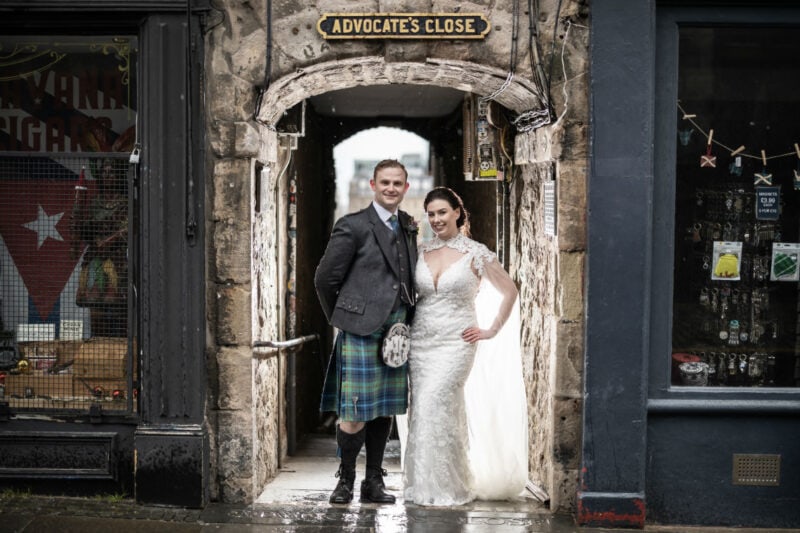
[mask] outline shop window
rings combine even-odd
[[[680,27],[678,40],[678,78],[674,281],[672,344],[672,385],[680,386],[755,387],[800,387],[800,330],[798,270],[800,255],[800,123],[797,119],[800,114],[800,63],[795,59],[800,46],[800,28],[783,26],[732,26]]]
[[[136,138],[136,38],[115,36],[71,37],[0,36],[0,237],[0,393],[13,411],[38,410],[84,410],[100,402],[104,411],[129,411],[135,408],[136,373],[131,354],[135,343],[131,321],[129,245],[135,227],[131,222],[131,186],[136,168],[129,162]]]

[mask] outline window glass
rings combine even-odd
[[[800,148],[800,91],[800,62],[795,58],[800,47],[800,27],[714,27],[681,27],[679,39],[678,120],[676,166],[676,221],[672,356],[672,384],[677,386],[792,387],[800,386],[800,337],[798,309],[798,260],[800,256]]]
[[[91,403],[104,402],[104,410],[130,410],[135,377],[129,354],[131,347],[128,302],[129,183],[133,170],[128,160],[136,140],[136,38],[129,36],[0,36],[0,299],[0,393],[13,409],[86,409]]]

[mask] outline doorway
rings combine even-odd
[[[297,465],[296,458],[315,456],[324,463],[333,463],[319,468],[321,475],[330,478],[335,470],[335,418],[318,410],[321,391],[334,334],[323,315],[313,286],[314,271],[323,253],[334,221],[344,213],[341,186],[337,185],[335,147],[345,141],[378,135],[383,127],[408,132],[425,141],[428,153],[411,155],[403,164],[421,175],[411,183],[414,189],[405,198],[403,208],[424,224],[422,201],[426,192],[436,185],[448,185],[461,195],[473,216],[473,237],[495,250],[502,251],[502,207],[505,196],[504,183],[495,179],[467,181],[464,177],[465,92],[437,87],[401,85],[384,85],[337,90],[312,97],[288,110],[277,124],[278,135],[284,132],[295,137],[278,167],[285,167],[286,230],[283,277],[285,302],[284,338],[289,339],[316,335],[316,339],[286,354],[285,392],[285,415],[286,439],[285,456],[281,456],[279,477],[286,478],[288,464]],[[348,187],[365,188],[362,194],[354,190],[354,201],[362,204],[348,206],[350,211],[368,205],[372,197],[368,184],[375,162],[386,157],[398,157],[390,147],[386,146],[354,164],[350,171],[356,178]]]
[[[375,162],[388,157],[405,157],[404,163],[409,170],[411,186],[402,207],[419,220],[423,220],[422,200],[426,192],[435,185],[447,185],[460,194],[473,215],[473,236],[499,252],[497,222],[501,218],[502,186],[495,180],[466,182],[463,169],[464,93],[457,90],[406,88],[406,94],[394,85],[342,90],[312,98],[305,104],[305,111],[291,110],[277,127],[303,132],[292,155],[285,178],[288,184],[288,215],[286,247],[286,299],[285,338],[289,339],[316,334],[319,340],[289,354],[287,362],[287,455],[295,454],[305,436],[334,433],[331,417],[321,417],[318,409],[323,380],[334,332],[324,319],[313,285],[314,272],[324,251],[335,219],[344,214],[341,187],[337,187],[334,147],[344,141],[379,138],[385,128],[408,132],[427,142],[429,152],[422,154],[397,154],[394,147],[378,145],[367,157],[356,161],[351,171],[356,177],[348,186],[349,212],[366,207],[372,198],[369,182]],[[293,123],[297,116],[304,116],[304,124]],[[413,104],[416,100],[426,103],[417,109]]]

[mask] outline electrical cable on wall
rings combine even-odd
[[[480,98],[481,101],[495,100],[498,96],[508,88],[513,80],[515,73],[517,58],[517,53],[519,9],[519,0],[514,0],[512,7],[512,36],[510,57],[507,77],[501,87],[490,94]]]
[[[520,133],[529,132],[551,123],[552,112],[550,108],[549,85],[549,80],[545,77],[540,58],[538,43],[538,31],[536,21],[539,14],[539,6],[537,1],[534,5],[534,0],[528,0],[529,34],[529,57],[531,72],[536,87],[540,89],[539,97],[543,107],[526,111],[514,118],[511,122]]]
[[[554,126],[558,125],[562,119],[566,114],[568,110],[569,98],[569,94],[567,90],[567,82],[578,77],[583,75],[584,72],[573,78],[567,78],[565,55],[565,49],[568,39],[571,26],[576,26],[581,28],[588,29],[588,27],[573,23],[568,18],[566,21],[567,28],[566,26],[565,34],[562,45],[561,57],[562,73],[563,78],[562,87],[564,98],[563,110],[554,124]]]
[[[254,114],[254,118],[258,120],[264,95],[271,84],[272,45],[272,0],[266,0],[266,62],[263,82],[261,86],[258,90]]]

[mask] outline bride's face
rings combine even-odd
[[[460,215],[460,208],[453,209],[447,201],[439,199],[434,199],[427,206],[427,217],[432,229],[437,236],[443,239],[448,239],[458,235],[457,221]]]

